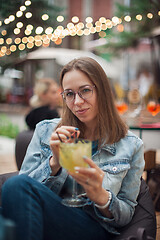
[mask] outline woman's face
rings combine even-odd
[[[59,99],[58,86],[55,84],[51,84],[47,92],[43,94],[44,101],[47,102],[45,103],[50,105],[50,107],[54,107],[58,105],[59,101]]]
[[[71,70],[64,75],[62,84],[65,92],[67,91],[69,94],[73,95],[73,92],[81,91],[83,93],[84,91],[84,97],[85,95],[88,90],[87,87],[88,85],[93,91],[93,93],[89,94],[89,98],[87,94],[87,99],[85,99],[81,98],[77,93],[72,101],[67,101],[67,99],[66,98],[66,103],[68,107],[78,119],[82,122],[87,126],[91,128],[91,127],[95,127],[97,120],[98,111],[97,100],[97,95],[96,90],[93,84],[87,76],[82,72],[78,70]]]

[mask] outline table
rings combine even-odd
[[[142,135],[143,131],[147,130],[148,131],[160,131],[160,125],[159,127],[154,124],[150,124],[151,125],[153,126],[148,126],[148,127],[143,125],[146,125],[144,124],[140,126],[130,126],[128,127],[132,130],[138,130],[139,132],[139,136],[142,140]],[[149,125],[149,124],[145,124],[148,125]]]
[[[156,123],[148,124],[141,124],[138,126],[129,126],[129,129],[143,140],[144,144],[145,150],[150,149],[160,149],[160,122]]]

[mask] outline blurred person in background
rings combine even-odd
[[[60,102],[59,87],[57,83],[52,79],[48,78],[44,78],[37,81],[34,88],[34,94],[31,98],[30,101],[31,111],[27,114],[25,119],[26,123],[30,130],[34,130],[36,126],[36,124],[43,120],[47,119],[51,119],[59,117],[60,113],[59,115],[58,109]]]
[[[138,78],[139,90],[142,97],[142,98],[146,98],[147,94],[148,95],[152,85],[153,85],[153,76],[151,72],[146,68],[148,67],[144,68],[139,72]]]

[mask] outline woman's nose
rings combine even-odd
[[[82,97],[81,98],[77,92],[75,95],[74,104],[80,104],[84,102],[84,99]]]

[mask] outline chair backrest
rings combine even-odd
[[[145,165],[145,169],[143,170],[147,171],[155,168],[156,164],[156,150],[147,150],[149,151],[145,151],[144,155]]]
[[[2,186],[7,179],[13,176],[18,175],[18,171],[14,172],[7,173],[1,174],[0,175],[0,207],[1,205],[1,196]]]
[[[19,170],[20,170],[24,157],[26,153],[27,148],[32,138],[33,134],[34,131],[29,130],[25,130],[23,131],[18,134],[16,138],[15,149],[15,156],[18,169]]]
[[[138,205],[136,206],[134,215],[130,223],[124,227],[120,228],[119,230],[121,234],[113,239],[116,240],[121,240],[128,239],[133,236],[136,238],[134,239],[139,239],[138,236],[138,229],[144,229],[145,231],[146,236],[148,236],[154,239],[155,239],[156,235],[156,217],[154,208],[149,189],[145,181],[142,179],[140,190],[140,192],[137,199]],[[135,238],[130,238],[133,239]]]

